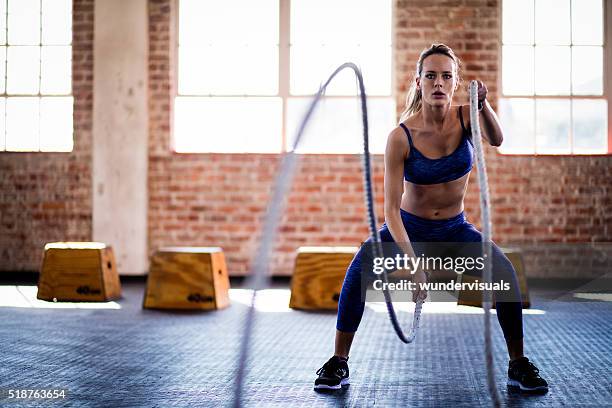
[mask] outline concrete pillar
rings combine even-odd
[[[147,244],[147,211],[148,109],[147,105],[148,27],[147,0],[105,0],[95,1],[94,24],[94,81],[93,128],[93,240],[113,245],[120,275],[138,275],[146,273],[148,267]]]

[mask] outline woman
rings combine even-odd
[[[469,176],[473,163],[473,148],[470,131],[469,106],[455,106],[451,104],[454,93],[459,85],[459,60],[451,49],[443,44],[435,44],[422,52],[418,61],[415,79],[408,94],[406,108],[397,127],[389,134],[385,154],[385,223],[380,230],[382,242],[395,242],[407,256],[415,256],[411,242],[481,242],[481,234],[465,219],[463,203]],[[511,282],[511,301],[500,302],[506,294],[495,292],[497,316],[505,338],[509,354],[508,385],[527,391],[547,392],[547,382],[539,376],[538,370],[523,354],[522,308],[516,275],[512,265],[498,247],[492,245],[494,282]],[[314,389],[339,389],[349,381],[348,358],[350,347],[364,311],[363,289],[361,278],[362,262],[369,252],[362,246],[347,270],[339,301],[334,354],[317,373]],[[486,99],[487,87],[479,81],[479,117],[483,139],[493,146],[500,146],[504,137],[495,113]],[[420,268],[413,275],[413,282],[420,283],[426,282],[425,272]],[[425,299],[427,293],[417,289],[413,294],[413,300]]]

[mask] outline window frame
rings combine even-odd
[[[32,153],[55,154],[69,154],[74,152],[74,94],[73,83],[74,69],[73,65],[74,59],[74,0],[70,0],[71,13],[70,14],[71,35],[69,44],[50,44],[45,45],[42,40],[43,22],[43,0],[39,0],[40,8],[39,43],[36,45],[9,45],[8,36],[8,17],[9,13],[8,6],[8,0],[0,0],[5,2],[6,6],[6,12],[4,16],[0,17],[5,19],[5,33],[6,43],[0,46],[5,47],[4,76],[5,87],[4,92],[0,92],[0,97],[5,100],[4,112],[3,112],[5,128],[4,129],[4,142],[0,149],[0,154],[27,154]],[[68,98],[72,98],[72,122],[72,145],[70,150],[41,150],[40,135],[41,131],[39,127],[37,150],[8,150],[6,147],[6,130],[7,108],[7,102],[9,98],[38,98],[39,102],[38,121],[40,126],[41,117],[40,108],[40,102],[42,98],[56,98],[54,97]],[[40,51],[38,61],[39,68],[38,81],[38,91],[36,94],[8,93],[8,51],[9,47],[39,47]],[[42,48],[45,47],[70,47],[70,71],[69,75],[70,85],[70,90],[67,94],[51,93],[41,93],[42,77]]]
[[[290,150],[291,146],[287,142],[291,139],[287,129],[289,100],[293,98],[298,99],[312,96],[315,94],[291,94],[290,84],[291,74],[290,54],[291,50],[290,42],[291,24],[291,0],[277,0],[279,4],[279,11],[278,22],[279,26],[278,63],[279,72],[278,79],[278,94],[266,95],[257,94],[243,95],[226,94],[204,95],[181,95],[178,90],[179,60],[179,48],[180,0],[174,0],[174,11],[173,22],[175,34],[173,44],[174,49],[172,55],[175,74],[171,80],[173,88],[172,102],[173,106],[177,97],[207,97],[214,98],[239,97],[252,98],[273,97],[280,98],[282,107],[281,118],[281,147],[279,152],[263,154],[281,154]],[[367,95],[367,99],[391,99],[395,103],[395,28],[393,23],[395,16],[395,5],[391,0],[391,42],[390,87],[388,95]],[[174,124],[171,125],[170,148],[173,154],[262,154],[257,152],[200,152],[196,151],[190,152],[177,152],[175,148],[175,139]],[[336,154],[345,155],[355,155],[360,153],[344,152],[340,153],[320,151],[312,153],[298,153],[305,155]],[[358,98],[358,95],[325,95],[326,99],[341,99]],[[383,155],[384,152],[376,153],[370,152],[375,155]]]
[[[504,95],[503,90],[503,26],[503,2],[513,0],[503,0],[498,3],[499,19],[498,63],[497,88],[499,91],[499,95],[497,99],[498,107],[502,99],[515,99],[513,98],[534,100],[541,99],[559,99],[572,101],[572,99],[586,99],[607,100],[607,151],[600,153],[538,153],[537,151],[532,153],[518,153],[502,152],[497,150],[498,154],[506,156],[567,156],[571,157],[590,156],[607,156],[612,155],[612,0],[602,0],[603,47],[603,91],[601,96],[593,95],[572,95],[570,90],[570,95]],[[570,138],[570,148],[573,148],[573,134]],[[570,116],[570,133],[572,128],[572,119]],[[570,0],[570,20],[571,18],[571,1],[577,0]],[[572,42],[567,47],[573,46]]]

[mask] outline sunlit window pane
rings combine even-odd
[[[207,8],[209,5],[207,1],[195,0],[179,0],[179,35],[178,39],[180,45],[185,45],[189,42],[194,43],[202,42],[206,39],[205,35],[205,31],[208,25],[202,23],[202,19],[209,15]],[[223,18],[218,18],[208,23],[215,24],[216,21],[223,20]],[[216,15],[218,17],[222,9],[218,9]]]
[[[186,95],[276,95],[278,91],[278,75],[279,9],[277,0],[263,0],[255,2],[248,0],[230,0],[221,2],[210,0],[179,0],[179,73],[178,86],[179,94]]]
[[[503,19],[503,44],[530,45],[534,43],[534,0],[503,0],[503,9],[502,13]]]
[[[311,95],[317,92],[319,88],[335,69],[343,63],[349,61],[354,62],[359,66],[363,73],[366,90],[369,95],[391,95],[391,73],[392,51],[390,46],[382,46],[375,44],[367,44],[354,46],[350,45],[302,46],[293,46],[291,54],[291,94],[296,95]],[[358,91],[354,73],[348,69],[339,73],[327,89],[326,95],[356,95]]]
[[[5,108],[6,102],[6,98],[1,97],[3,98],[0,98],[0,151],[5,150],[6,148],[6,136],[5,138],[6,133],[5,120],[6,116]]]
[[[499,108],[500,120],[502,124],[504,139],[500,149],[501,153],[527,154],[531,154],[535,153],[535,141],[534,137],[535,133],[535,115],[534,100],[525,98],[501,98]]]
[[[175,104],[174,148],[178,152],[231,152],[235,153],[252,152],[262,152],[277,153],[281,151],[281,140],[282,100],[277,97],[260,97],[242,98],[220,97],[176,97]]]
[[[290,91],[292,95],[310,95],[315,93],[319,87],[339,65],[347,61],[355,62],[362,70],[366,83],[367,92],[371,95],[391,95],[391,65],[392,59],[391,36],[391,15],[392,5],[389,0],[375,2],[363,0],[356,1],[342,0],[331,2],[320,0],[294,0],[291,4],[291,53]],[[346,71],[338,75],[327,89],[327,95],[356,95],[357,89],[353,73]],[[323,8],[326,13],[320,13]]]
[[[597,154],[606,153],[608,145],[607,140],[607,104],[605,100],[581,99],[573,99],[572,113],[573,115],[573,147],[574,153],[583,154]]]
[[[503,153],[572,154],[604,154],[608,152],[607,105],[606,99],[569,99],[570,95],[604,96],[604,67],[603,26],[604,4],[603,0],[503,0],[502,5],[503,39],[502,62],[502,94],[510,96],[529,96],[534,95],[569,96],[565,99],[537,98],[501,98],[499,106],[499,114],[504,130],[504,142],[499,150]],[[519,47],[518,44],[530,44],[531,31],[535,31],[533,55],[529,55],[526,47]],[[531,18],[531,5],[535,5],[535,20]]]
[[[541,95],[569,95],[570,91],[570,47],[556,46],[535,46],[535,76],[536,94]]]
[[[38,151],[39,147],[39,97],[14,97],[12,98],[7,98],[6,113],[6,149],[13,151]]]
[[[40,0],[8,0],[8,37],[9,45],[36,45],[40,44]]]
[[[603,9],[602,0],[572,0],[572,43],[579,45],[603,45]]]
[[[325,98],[318,104],[313,116],[307,125],[299,146],[296,152],[305,153],[359,153],[363,151],[363,133],[359,98],[347,98]],[[387,135],[396,124],[395,111],[395,103],[392,97],[387,98],[368,98],[368,110],[370,145],[370,151],[374,153],[384,153]],[[288,143],[287,150],[291,149],[294,143],[298,128],[312,99],[309,97],[289,98],[287,115]]]
[[[603,47],[583,47],[577,46],[572,48],[572,91],[574,94],[587,95],[601,95],[603,92]]]
[[[274,45],[249,45],[225,42],[220,42],[216,45],[190,46],[179,46],[179,95],[274,95],[278,93],[278,47]]]
[[[40,101],[40,151],[71,151],[73,147],[73,97],[42,97]]]
[[[5,93],[6,89],[5,87],[6,83],[6,47],[4,46],[0,46],[0,93]]]
[[[73,147],[72,112],[73,99],[71,93],[72,15],[72,0],[0,0],[0,92],[10,95],[0,101],[0,150],[13,151],[71,151]],[[40,95],[66,95],[66,97],[41,97]]]
[[[570,0],[535,0],[535,41],[537,45],[570,45]]]
[[[67,45],[72,43],[72,0],[42,0],[42,43],[46,45]]]
[[[547,154],[567,154],[571,153],[570,138],[570,99],[538,99],[536,102],[536,153]]]
[[[293,45],[356,44],[374,42],[384,45],[391,45],[391,16],[392,6],[390,0],[336,0],[332,1],[322,0],[291,0],[291,41]]]
[[[6,1],[0,1],[0,45],[5,45],[7,40],[6,35],[6,14],[7,10],[6,5]]]
[[[279,96],[279,79],[286,74],[279,72],[279,0],[267,0],[255,2],[248,0],[232,0],[224,2],[205,0],[179,0],[178,96],[175,103],[175,147],[176,151],[233,152],[278,152],[282,149],[283,100]],[[333,2],[292,0],[289,37],[291,41],[289,82],[291,94],[312,95],[337,66],[348,61],[357,63],[364,74],[368,95],[391,95],[392,61],[391,34],[392,0],[338,0]],[[248,140],[241,142],[245,132],[233,132],[225,123],[235,123],[235,112],[260,112],[248,121],[250,132],[254,127],[253,123],[261,123],[257,130],[262,136],[256,139],[264,142],[255,144]],[[357,95],[357,89],[354,74],[344,70],[327,91],[327,95]],[[228,137],[198,138],[194,136],[194,128],[197,132],[222,133]],[[202,112],[212,115],[208,124],[202,120]]]
[[[504,95],[533,95],[534,91],[534,47],[530,46],[503,46],[502,54],[503,84],[503,91]]]
[[[215,44],[220,38],[224,41],[266,45],[274,45],[278,44],[279,16],[279,0],[226,0],[222,1],[214,0],[179,0],[179,44],[184,45],[188,43],[205,44]],[[243,64],[248,64],[252,61],[244,60]]]
[[[37,94],[39,90],[40,54],[40,46],[10,46],[8,49],[7,59],[8,57],[7,92],[11,94]]]
[[[43,46],[41,50],[41,66],[42,70],[41,81],[41,93],[48,94],[71,94],[71,46]]]

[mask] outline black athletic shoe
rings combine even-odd
[[[514,388],[518,388],[522,391],[544,393],[548,391],[548,384],[539,374],[539,369],[524,356],[509,363],[507,386]]]
[[[342,386],[349,384],[349,371],[347,361],[337,356],[333,356],[317,371],[318,377],[315,381],[314,390],[336,390],[341,389]]]

